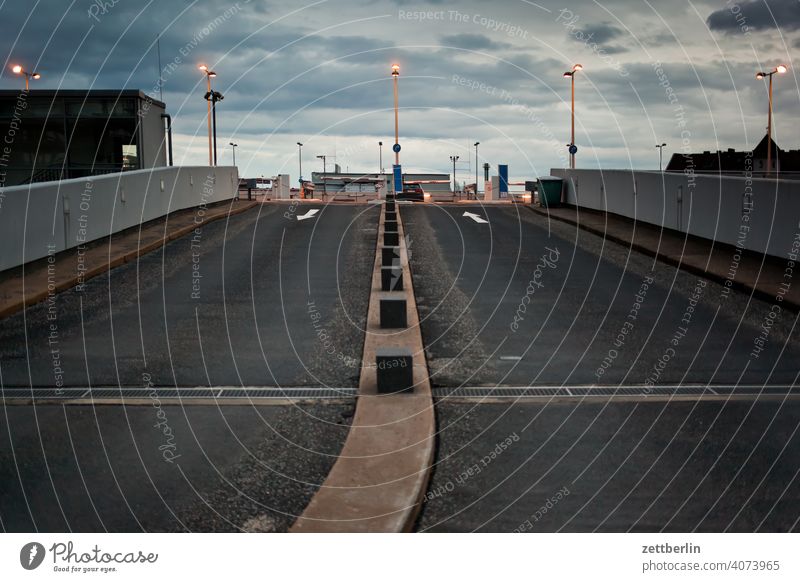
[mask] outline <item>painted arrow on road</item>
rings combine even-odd
[[[488,221],[476,214],[469,212],[464,211],[463,216],[471,218],[473,220],[477,223],[488,223]]]
[[[308,219],[314,217],[315,214],[318,213],[319,209],[310,209],[303,215],[297,215],[297,220],[300,221]]]

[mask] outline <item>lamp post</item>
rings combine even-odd
[[[300,142],[296,142],[298,146],[298,151],[299,173],[299,181],[302,187],[303,180],[302,173],[302,150],[303,144]]]
[[[772,141],[771,137],[772,123],[773,87],[773,80],[772,78],[775,73],[782,74],[787,71],[787,67],[781,64],[771,71],[767,73],[763,72],[758,72],[755,77],[760,80],[769,77],[769,93],[768,116],[767,137],[768,135],[767,146],[767,175],[771,175],[772,165]]]
[[[454,156],[450,156],[450,159],[453,163],[453,192],[455,195],[456,189],[456,163],[459,158],[460,157],[456,155]]]
[[[394,108],[395,130],[395,145],[399,145],[399,115],[398,111],[399,105],[398,87],[399,71],[399,65],[393,63],[392,68],[393,85],[394,97]],[[395,146],[395,165],[399,165],[399,151]]]
[[[378,142],[379,148],[379,174],[383,174],[382,155],[382,147],[383,143],[384,142],[380,141]]]
[[[478,166],[479,162],[478,153],[478,147],[480,144],[480,142],[475,142],[476,161],[475,178],[476,179],[475,186],[475,197],[477,200],[479,194],[478,177]]]
[[[575,169],[575,103],[575,73],[583,68],[581,64],[575,64],[571,71],[565,72],[563,76],[571,79],[571,140],[569,145],[570,151],[570,168]]]
[[[20,65],[15,65],[11,68],[13,73],[23,75],[25,79],[25,92],[29,91],[29,79],[38,79],[42,78],[40,74],[36,72],[28,72],[23,69]]]
[[[323,201],[326,197],[326,159],[327,155],[317,155],[316,157],[323,160]]]
[[[208,140],[209,162],[209,166],[213,166],[212,137],[212,102],[207,96],[208,105],[207,119],[208,121]],[[212,94],[211,83],[211,78],[215,77],[216,73],[210,70],[205,64],[202,64],[197,67],[205,74],[207,81],[207,91],[206,95],[208,96]]]
[[[233,142],[229,142],[229,146],[230,144],[232,147],[233,158],[233,162],[234,168],[236,165],[236,152],[235,150],[237,146],[239,145]]]
[[[655,147],[659,149],[659,169],[660,173],[662,171],[663,155],[663,147],[667,146],[666,142],[661,144],[656,144]]]

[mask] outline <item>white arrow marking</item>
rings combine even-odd
[[[484,219],[480,216],[476,214],[464,211],[463,216],[468,217],[472,219],[477,223],[488,223],[488,221]]]
[[[303,215],[297,215],[297,220],[300,221],[308,219],[314,217],[314,215],[320,210],[316,209],[310,209]]]

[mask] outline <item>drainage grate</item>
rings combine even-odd
[[[309,399],[354,398],[357,394],[357,389],[353,388],[255,388],[243,389],[229,388],[220,390],[219,398],[264,398],[297,399]]]
[[[90,389],[84,388],[68,388],[60,389],[45,387],[35,387],[33,388],[10,388],[0,390],[0,398],[8,400],[32,400],[117,399],[123,400],[146,399],[178,399],[182,400],[201,399],[248,399],[261,398],[284,399],[347,399],[356,397],[358,390],[354,388],[314,387],[289,388],[271,387],[188,387],[184,388],[164,387],[143,388],[139,387],[98,387]]]
[[[603,386],[585,385],[581,386],[520,387],[463,387],[451,388],[441,387],[432,389],[434,398],[558,398],[612,397],[682,396],[800,396],[800,386],[770,386],[764,387],[748,385],[744,386],[640,386]]]

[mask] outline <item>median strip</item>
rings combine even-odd
[[[429,374],[424,353],[401,217],[397,209],[387,226],[384,208],[381,213],[373,272],[357,404],[351,429],[339,457],[327,478],[306,509],[291,528],[291,532],[399,532],[412,530],[426,489],[433,459],[435,424]],[[385,299],[405,302],[405,321],[392,319],[391,325],[400,327],[382,327],[380,308]],[[383,291],[384,257],[390,260],[389,267],[402,270],[402,285],[389,286],[394,290]],[[399,244],[383,254],[385,232],[397,232]]]

